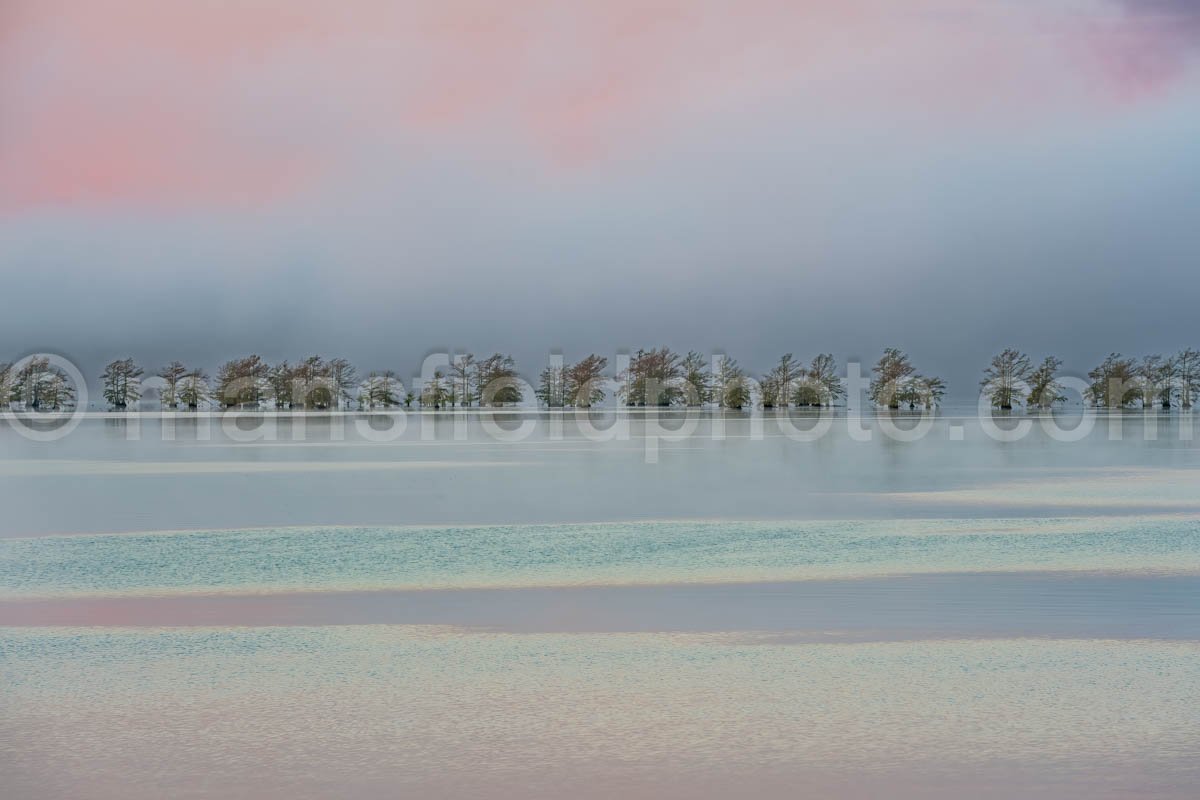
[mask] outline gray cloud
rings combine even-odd
[[[524,161],[471,160],[453,148],[401,158],[402,146],[349,158],[321,195],[254,213],[38,210],[0,220],[0,360],[41,349],[65,353],[93,374],[109,359],[130,354],[149,367],[177,358],[213,369],[223,359],[253,351],[273,360],[316,352],[351,357],[362,369],[392,368],[411,375],[431,348],[511,351],[532,377],[553,348],[571,357],[653,345],[725,351],[760,371],[786,350],[807,357],[822,351],[870,360],[886,345],[906,347],[922,369],[946,375],[955,394],[973,391],[982,362],[1004,346],[1060,355],[1074,371],[1085,371],[1112,349],[1141,354],[1200,344],[1196,315],[1200,193],[1200,109],[1193,84],[1184,82],[1168,95],[1122,109],[1048,115],[1046,121],[927,122],[890,119],[888,108],[858,119],[835,103],[782,105],[673,132],[669,142],[577,171],[539,170]],[[1199,13],[1190,2],[1128,3],[1130,13],[1154,14],[1192,32]]]

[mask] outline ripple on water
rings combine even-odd
[[[872,776],[922,775],[922,780],[978,782],[995,769],[1015,782],[1025,769],[1063,796],[1100,795],[1105,788],[1178,790],[1200,777],[1193,754],[1200,726],[1194,700],[1200,690],[1200,643],[1018,640],[786,645],[731,635],[502,635],[438,628],[358,627],[219,630],[24,630],[0,632],[1,752],[13,790],[68,797],[118,786],[126,797],[209,795],[318,796],[323,792],[367,796],[374,790],[501,794],[509,786],[547,797],[579,783],[585,797],[659,783],[690,787],[698,775],[713,783],[737,778],[746,790],[777,776],[791,792],[817,774],[870,783]],[[905,779],[893,779],[902,797]]]
[[[158,593],[548,586],[556,585],[785,580],[938,572],[1031,570],[1200,571],[1200,520],[1182,517],[770,522],[663,522],[415,528],[357,527],[263,529],[55,537],[0,540],[0,596],[9,598]]]

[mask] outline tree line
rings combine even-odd
[[[15,368],[12,364],[0,363],[0,398],[6,398],[9,406],[16,404],[23,408],[31,410],[57,410],[71,406],[75,400],[75,388],[66,374],[46,357],[34,357],[27,360]]]
[[[455,358],[449,376],[438,369],[419,394],[406,390],[394,371],[372,372],[359,381],[357,370],[347,359],[313,355],[293,364],[286,360],[272,365],[257,355],[233,359],[222,364],[213,380],[201,369],[188,367],[177,360],[156,373],[161,405],[165,408],[196,410],[204,403],[223,408],[257,408],[265,405],[280,410],[335,410],[354,404],[364,409],[411,407],[414,402],[429,408],[468,406],[480,398],[486,406],[519,403],[523,397],[513,357],[497,353],[480,360],[469,354]],[[102,393],[110,408],[120,411],[140,401],[145,373],[131,358],[109,362],[101,376]]]
[[[175,361],[153,373],[162,408],[196,410],[204,406],[320,410],[356,407],[364,410],[417,406],[430,409],[507,406],[523,402],[525,386],[512,356],[499,353],[479,358],[469,353],[455,356],[446,371],[438,370],[415,391],[406,389],[395,371],[373,371],[361,379],[349,360],[313,355],[294,363],[285,360],[272,365],[256,354],[228,360],[211,379],[204,370]],[[541,370],[533,394],[540,405],[550,408],[588,408],[603,402],[610,391],[626,407],[717,407],[737,410],[750,406],[778,409],[833,406],[846,398],[846,388],[833,355],[820,353],[805,365],[788,352],[769,370],[755,380],[729,356],[706,358],[694,350],[684,354],[662,347],[637,350],[618,374],[607,377],[608,359],[593,353],[573,363],[560,360]],[[1088,374],[1082,397],[1094,407],[1117,409],[1133,407],[1191,408],[1200,391],[1200,351],[1185,349],[1173,356],[1149,355],[1137,360],[1113,352]],[[1008,348],[991,358],[980,383],[983,394],[995,409],[1050,408],[1066,400],[1059,359],[1048,355],[1036,364],[1022,351]],[[873,405],[886,408],[933,409],[942,401],[947,387],[941,378],[920,373],[904,351],[888,347],[872,368],[868,396]],[[33,357],[14,365],[0,363],[0,398],[27,410],[54,410],[71,407],[76,393],[69,376],[46,357]],[[103,398],[112,410],[124,410],[141,402],[146,372],[131,357],[110,362],[100,376]]]
[[[1173,356],[1147,355],[1140,359],[1124,357],[1121,353],[1112,353],[1087,374],[1088,382],[1083,391],[1084,399],[1097,408],[1124,409],[1137,405],[1143,408],[1157,407],[1166,410],[1176,407],[1190,410],[1200,390],[1200,351],[1186,348]],[[1058,375],[1063,362],[1056,357],[1046,356],[1035,368],[1029,356],[1015,349],[1006,349],[994,357],[985,371],[981,386],[993,407],[1007,411],[1019,405],[1046,409],[1066,400]]]
[[[830,406],[846,395],[832,355],[817,355],[808,366],[801,365],[791,353],[783,355],[777,365],[755,382],[730,356],[718,355],[707,361],[700,353],[693,351],[681,356],[665,347],[647,350],[641,349],[631,355],[628,367],[617,376],[617,396],[628,407],[695,407],[709,405],[737,410],[756,403],[766,408],[784,408],[790,406]]]

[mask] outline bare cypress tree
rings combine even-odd
[[[327,368],[332,393],[331,406],[336,409],[340,408],[343,401],[348,401],[352,399],[352,391],[357,385],[357,369],[345,358],[334,358],[329,361]]]
[[[471,402],[477,398],[472,391],[471,381],[476,364],[474,355],[466,353],[455,356],[451,368],[451,378],[457,390],[458,402],[465,407],[469,407]]]
[[[283,409],[292,408],[295,404],[296,370],[285,360],[269,368],[266,377],[266,382],[268,389],[268,394],[276,409]]]
[[[304,359],[292,369],[293,391],[293,401],[306,409],[315,409],[322,410],[330,408],[336,401],[336,391],[332,378],[329,364],[319,355],[313,355]]]
[[[712,376],[706,371],[707,361],[699,352],[689,351],[680,362],[680,367],[682,375],[682,389],[684,393],[684,402],[689,406],[698,406],[710,402],[712,397]]]
[[[15,385],[15,378],[14,371],[10,363],[0,363],[0,410],[8,409],[14,399]]]
[[[573,406],[586,408],[603,401],[605,397],[603,371],[607,365],[609,359],[590,353],[588,356],[567,368],[565,379],[566,403]]]
[[[1019,391],[1019,386],[1027,384],[1032,371],[1030,360],[1027,355],[1013,348],[1008,348],[992,358],[990,365],[985,369],[981,387],[988,396],[993,407],[1003,410],[1011,410],[1015,403],[1023,402],[1024,398]]]
[[[802,374],[793,391],[793,400],[797,405],[818,406],[827,406],[844,397],[846,393],[843,380],[838,374],[836,361],[831,354],[818,354],[812,361],[810,365]]]
[[[116,410],[123,410],[130,405],[136,405],[141,396],[141,377],[145,372],[133,362],[132,357],[109,362],[102,376],[103,395],[110,407]]]
[[[187,368],[179,361],[173,361],[157,373],[157,377],[163,378],[164,386],[160,394],[160,402],[162,406],[175,410],[179,404],[179,394],[180,382],[188,373]]]
[[[752,402],[750,387],[745,374],[738,364],[736,360],[723,355],[714,384],[714,390],[719,407],[739,410]]]
[[[925,408],[933,409],[939,405],[946,392],[946,385],[944,380],[937,376],[930,376],[916,375],[910,382],[909,407],[913,408],[917,403],[923,404]]]
[[[231,360],[221,365],[217,375],[216,400],[225,408],[237,405],[257,406],[265,395],[267,388],[266,381],[269,370],[268,364],[255,354],[243,358]]]
[[[1178,371],[1178,364],[1174,358],[1164,358],[1159,355],[1150,355],[1144,357],[1139,369],[1139,376],[1142,382],[1142,405],[1147,408],[1156,403],[1164,410],[1169,410],[1172,406],[1176,390]]]
[[[566,394],[565,388],[566,372],[565,368],[561,366],[548,366],[540,372],[539,381],[535,394],[542,403],[549,408],[560,408],[564,406]]]
[[[48,411],[59,410],[74,401],[74,389],[59,369],[51,365],[47,357],[28,359],[18,367],[11,368],[12,400],[21,404],[26,410],[39,411]]]
[[[782,388],[782,382],[776,368],[773,368],[761,377],[760,384],[760,402],[764,410],[785,405]]]
[[[1181,409],[1190,409],[1200,391],[1200,352],[1189,348],[1178,353],[1174,359],[1176,367]]]
[[[897,410],[900,406],[902,390],[907,379],[914,375],[915,370],[906,354],[895,348],[887,348],[877,363],[872,369],[874,375],[869,388],[870,399],[878,405]]]
[[[788,353],[782,356],[778,364],[764,376],[761,387],[763,407],[787,407],[793,395],[795,382],[803,376],[804,370],[794,360],[793,353]]]
[[[1047,356],[1036,369],[1031,372],[1029,378],[1030,391],[1026,399],[1027,406],[1036,406],[1040,408],[1050,408],[1055,404],[1066,400],[1066,396],[1062,394],[1062,388],[1057,379],[1058,372],[1062,364],[1061,360],[1052,356]]]
[[[447,388],[444,374],[438,369],[429,382],[423,386],[420,400],[422,407],[431,407],[436,410],[441,408],[447,403]]]
[[[1087,391],[1090,400],[1098,407],[1114,409],[1127,407],[1141,396],[1141,383],[1136,362],[1132,359],[1123,358],[1120,353],[1111,353],[1102,363],[1088,373],[1091,383]]]
[[[179,402],[192,411],[197,410],[201,403],[208,401],[210,397],[210,393],[207,376],[202,369],[194,369],[182,378],[179,385]]]
[[[380,372],[371,372],[362,384],[360,396],[364,406],[369,409],[394,407],[400,403],[400,393],[403,389],[395,373],[391,371],[384,371]]]
[[[493,355],[476,363],[475,375],[476,379],[476,394],[480,405],[500,405],[520,402],[523,398],[520,386],[517,382],[517,376],[514,359],[510,356],[494,353]]]
[[[680,357],[666,347],[648,350],[640,349],[632,356],[629,367],[622,376],[621,397],[628,406],[651,406],[666,407],[685,400],[685,394],[680,384],[683,374]]]
[[[877,404],[895,410],[903,404],[914,410],[918,404],[928,409],[937,406],[945,393],[945,383],[940,377],[918,374],[906,354],[895,348],[887,348],[873,369],[874,377],[871,382],[869,392],[870,399]]]
[[[71,405],[75,398],[75,393],[73,388],[61,371],[52,368],[41,376],[41,385],[39,389],[40,398],[40,408],[48,410],[58,410],[63,409]]]
[[[1139,384],[1140,400],[1143,408],[1147,408],[1155,404],[1158,393],[1157,383],[1159,374],[1163,366],[1163,360],[1161,355],[1148,355],[1143,357],[1142,362],[1135,367],[1135,374]]]
[[[14,366],[11,370],[12,393],[11,399],[28,410],[41,410],[41,390],[45,377],[51,370],[48,358],[38,358],[34,357],[27,360],[18,367]]]

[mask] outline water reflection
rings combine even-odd
[[[27,630],[3,632],[0,741],[7,797],[196,797],[328,797],[427,796],[536,798],[794,796],[948,798],[1002,789],[1000,796],[1189,798],[1200,773],[1193,755],[1200,728],[1193,701],[1200,686],[1200,651],[1195,643],[1009,641],[791,645],[727,635],[503,635],[438,629],[360,626],[351,628],[157,631]]]

